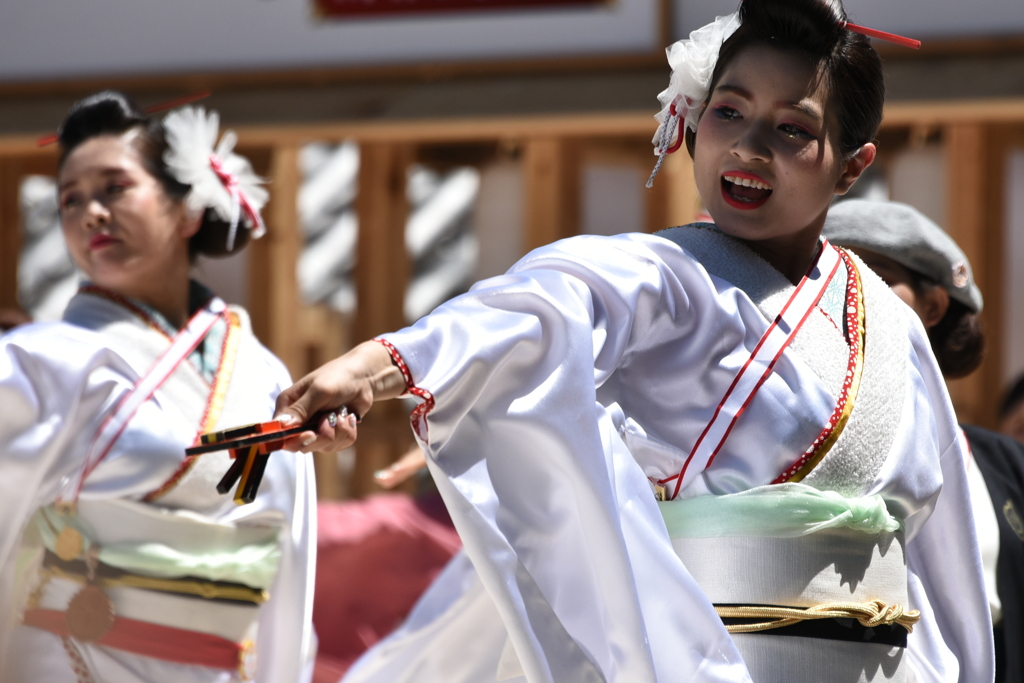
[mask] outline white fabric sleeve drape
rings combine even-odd
[[[0,663],[19,608],[13,585],[20,536],[37,508],[55,500],[63,477],[78,475],[84,454],[100,422],[138,378],[138,370],[104,344],[101,334],[64,323],[29,325],[0,338],[0,492],[0,608]],[[315,486],[310,455],[281,452],[270,458],[256,503],[244,506],[227,505],[217,516],[217,521],[248,525],[265,525],[280,528],[281,560],[268,603],[261,607],[258,641],[259,682],[300,682],[304,665],[315,654],[311,623],[316,529]],[[88,479],[82,497],[116,497],[138,500],[164,483],[180,464],[184,448],[195,434],[177,432],[169,426],[168,409],[157,396],[143,404],[105,462],[111,476]],[[270,415],[276,395],[290,382],[282,364],[264,349],[266,365],[238,369],[267,379],[251,398],[253,416]]]
[[[991,618],[988,606],[965,468],[966,456],[957,437],[955,416],[923,328],[919,324],[912,327],[911,338],[919,363],[929,366],[922,372],[936,417],[940,443],[947,444],[940,457],[942,487],[932,509],[925,508],[909,519],[908,528],[917,526],[915,516],[928,518],[907,543],[907,559],[910,578],[911,599],[925,593],[939,634],[915,630],[908,638],[910,661],[923,680],[959,681],[965,683],[992,681],[995,673]]]
[[[312,626],[317,531],[316,494],[312,454],[278,451],[271,456],[256,500],[253,504],[236,507],[240,524],[263,524],[280,528],[281,558],[277,575],[270,589],[270,600],[261,607],[257,640],[257,683],[304,682],[310,680],[316,644]],[[287,370],[267,352],[272,371],[280,378],[274,396],[291,383]]]
[[[99,420],[132,385],[137,378],[132,368],[113,353],[88,342],[88,334],[58,323],[37,326],[31,337],[37,350],[47,356],[47,362],[39,362],[39,356],[15,341],[28,337],[28,331],[10,333],[0,345],[0,509],[0,563],[6,579],[0,602],[0,656],[1,660],[19,607],[12,591],[15,559],[22,531],[37,508],[58,496],[61,478],[76,475],[81,465],[81,456],[98,425]],[[48,348],[38,348],[42,339],[47,340]]]
[[[695,267],[675,273],[653,251],[652,242],[622,239],[617,250],[577,237],[570,252],[560,253],[557,244],[526,258],[505,276],[486,281],[408,329],[386,336],[402,354],[418,387],[431,391],[436,403],[420,433],[432,472],[473,561],[504,622],[529,682],[565,681],[749,681],[743,662],[709,602],[674,555],[648,481],[617,433],[607,410],[596,401],[597,386],[637,345],[657,345],[657,318],[665,318],[675,334],[700,324],[699,311],[717,307],[712,302],[694,305],[692,294],[713,292],[705,274]],[[664,250],[679,250],[665,241]]]

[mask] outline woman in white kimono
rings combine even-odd
[[[258,211],[267,198],[246,160],[232,152],[233,136],[227,134],[216,151],[217,115],[191,109],[173,112],[162,122],[147,118],[119,93],[100,93],[74,105],[60,132],[62,154],[58,181],[61,222],[69,252],[89,280],[69,303],[62,322],[24,326],[0,338],[0,509],[5,522],[0,534],[0,678],[4,683],[197,682],[255,680],[275,683],[308,679],[312,654],[311,611],[315,545],[315,498],[309,456],[270,458],[258,499],[251,505],[237,505],[230,491],[220,494],[214,487],[230,463],[225,453],[186,460],[184,450],[198,434],[270,415],[277,393],[290,381],[286,369],[254,337],[245,310],[227,305],[189,277],[192,258],[199,253],[222,255],[240,249],[262,229]]]
[[[364,414],[375,401],[408,393],[420,399],[411,422],[465,547],[398,631],[363,656],[346,681],[606,681],[992,681],[992,640],[960,450],[949,400],[920,324],[858,260],[819,238],[831,198],[846,191],[875,157],[873,139],[882,116],[882,72],[878,56],[836,3],[819,0],[744,0],[738,15],[721,18],[668,52],[674,69],[656,142],[662,155],[687,142],[702,199],[714,221],[653,234],[571,238],[532,252],[501,277],[482,282],[410,327],[362,345],[283,391],[277,407],[297,422],[328,406]],[[295,441],[330,450],[356,438],[352,416],[332,428],[325,423]]]

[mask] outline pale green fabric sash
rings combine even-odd
[[[255,588],[269,588],[277,572],[281,554],[279,543],[275,538],[266,542],[244,544],[239,546],[201,552],[185,552],[160,542],[132,543],[114,543],[101,546],[98,552],[98,560],[106,565],[141,575],[163,578],[195,577],[208,580],[240,583]],[[87,528],[73,515],[60,515],[48,506],[37,511],[35,521],[45,547],[54,553],[56,537],[66,524],[72,526],[82,534],[86,551],[94,542]]]
[[[899,521],[889,513],[880,495],[852,498],[846,498],[836,492],[819,490],[801,483],[786,483],[759,487],[738,493],[718,496],[709,495],[658,502],[671,538],[701,538],[731,536],[796,537],[831,528],[849,528],[871,534],[897,531],[902,527]]]

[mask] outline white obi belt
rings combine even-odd
[[[784,483],[721,496],[702,496],[659,503],[675,552],[716,608],[756,682],[812,683],[824,679],[848,682],[906,681],[905,651],[907,636],[920,616],[908,607],[905,541],[901,523],[889,513],[880,495],[853,499],[797,483]]]

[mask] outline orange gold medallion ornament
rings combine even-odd
[[[65,526],[56,537],[54,549],[56,555],[63,561],[71,561],[77,559],[82,555],[84,548],[84,542],[82,534],[76,529],[70,526]]]

